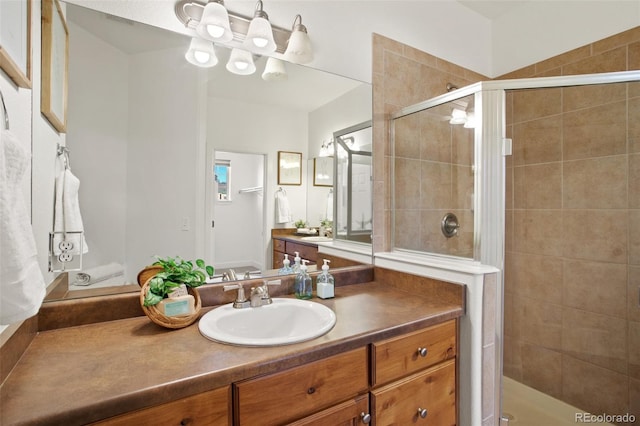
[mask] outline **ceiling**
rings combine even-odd
[[[495,1],[473,0],[457,0],[457,2],[470,9],[491,20],[492,20],[515,8],[519,7],[529,2],[521,0],[505,0]]]

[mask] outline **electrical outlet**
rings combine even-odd
[[[64,251],[68,251],[72,249],[73,249],[74,245],[71,241],[65,241],[67,240],[59,242],[59,246],[60,250]]]
[[[69,253],[61,253],[58,257],[58,259],[59,261],[64,263],[69,262],[73,260],[73,255],[72,255]]]
[[[189,231],[190,229],[190,222],[189,217],[186,216],[182,218],[181,223],[181,230],[184,231]]]

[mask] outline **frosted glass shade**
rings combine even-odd
[[[254,17],[250,23],[246,37],[243,43],[244,47],[254,52],[262,54],[266,54],[274,52],[276,49],[276,44],[274,40],[272,27],[269,21],[263,17]]]
[[[208,40],[220,42],[230,42],[233,38],[233,34],[230,28],[229,18],[227,10],[222,4],[215,1],[210,1],[204,8],[201,19],[196,29],[196,31],[199,36]]]
[[[252,55],[251,53],[245,50],[234,48],[231,52],[226,68],[230,72],[240,75],[248,75],[253,74],[256,70]]]
[[[218,62],[212,42],[197,38],[192,38],[189,48],[185,55],[186,60],[194,65],[201,67],[214,67]]]
[[[299,29],[295,29],[292,33],[289,40],[287,48],[284,54],[284,58],[288,61],[299,64],[305,64],[311,62],[313,59],[313,53],[310,39],[307,33]]]
[[[271,57],[267,59],[264,71],[262,75],[262,79],[266,81],[273,81],[286,80],[288,77],[285,66],[284,62],[276,58]]]

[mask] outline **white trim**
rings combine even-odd
[[[372,264],[372,246],[369,244],[361,244],[354,242],[334,240],[331,242],[318,242],[318,253],[331,255],[366,264]]]

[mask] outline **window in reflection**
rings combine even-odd
[[[230,184],[231,166],[229,160],[216,160],[216,163],[214,167],[214,173],[216,185],[216,199],[220,201],[231,201],[230,188]]]

